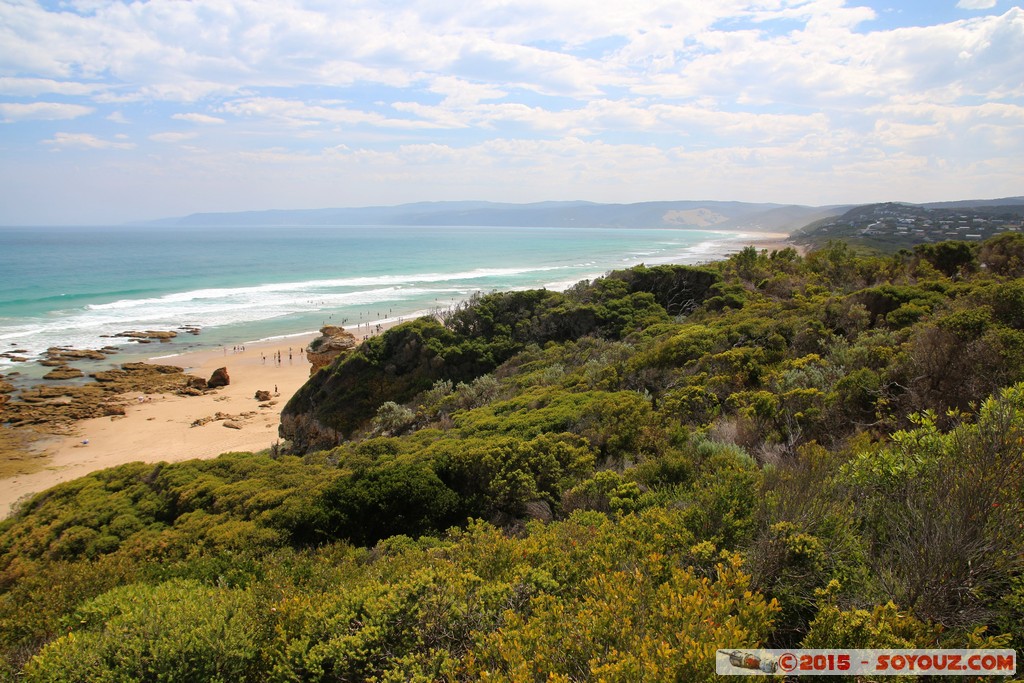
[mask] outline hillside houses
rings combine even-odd
[[[798,239],[803,238],[810,242],[832,239],[860,238],[881,247],[897,248],[915,244],[949,240],[980,241],[1000,233],[1009,231],[1024,232],[1024,206],[1018,205],[974,207],[968,208],[932,208],[909,204],[884,203],[857,207],[841,215],[808,226],[793,236]]]

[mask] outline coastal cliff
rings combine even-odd
[[[592,283],[582,283],[564,293],[538,290],[492,294],[472,300],[444,316],[444,320],[422,318],[391,329],[334,359],[323,371],[315,372],[283,409],[279,433],[297,453],[336,446],[366,425],[385,402],[405,403],[440,381],[467,382],[491,371],[530,344],[566,341],[592,335],[617,340],[644,325],[691,311],[715,293],[721,277],[707,269],[684,266],[639,267],[613,273]],[[324,336],[309,346],[315,352],[341,338],[334,328],[323,328]]]

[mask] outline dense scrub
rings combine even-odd
[[[32,499],[0,527],[0,645],[8,676],[37,680],[605,680],[713,680],[715,648],[753,646],[807,647],[1024,646],[1024,291],[1012,237],[978,245],[933,245],[887,258],[857,256],[840,244],[812,253],[745,251],[707,268],[661,267],[629,270],[559,293],[539,291],[487,295],[439,320],[419,320],[394,329],[315,377],[288,405],[296,455],[240,454],[170,465],[125,465],[61,485]]]

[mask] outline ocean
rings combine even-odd
[[[741,235],[694,230],[479,227],[334,226],[318,227],[108,227],[0,227],[0,349],[34,357],[53,346],[94,349],[110,344],[127,346],[127,353],[110,358],[119,362],[138,357],[170,355],[203,347],[229,346],[311,332],[328,323],[350,328],[411,318],[454,305],[474,293],[543,287],[560,291],[579,281],[636,264],[700,263],[729,252]],[[135,345],[107,336],[130,330],[176,330],[179,338],[167,344]],[[185,325],[202,328],[196,337],[179,330]],[[10,359],[0,358],[0,372],[13,370]],[[36,364],[16,364],[19,371]]]

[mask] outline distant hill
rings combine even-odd
[[[929,203],[921,204],[922,207],[930,209],[950,209],[973,208],[1003,206],[1017,206],[1024,205],[1024,196],[1017,196],[998,199],[984,200],[969,200]]]
[[[982,241],[999,233],[1024,231],[1024,196],[1003,199],[945,202],[919,205],[893,202],[865,205],[852,208],[841,214],[817,220],[792,233],[791,237],[795,242],[811,246],[819,246],[831,240],[843,241],[888,252],[892,252],[919,244],[949,240]]]
[[[620,228],[716,228],[734,230],[788,232],[817,219],[841,213],[846,207],[813,207],[764,203],[709,201],[675,201],[611,204],[574,201],[521,204],[464,201],[460,202],[430,202],[388,206],[302,210],[276,210],[218,213],[200,213],[145,223],[160,226],[304,226],[349,225],[464,226],[490,226]]]

